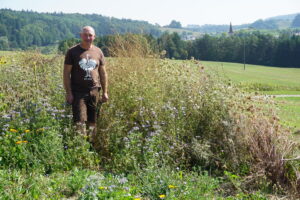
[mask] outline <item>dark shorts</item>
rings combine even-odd
[[[83,122],[87,121],[92,123],[96,123],[97,115],[98,112],[97,107],[100,102],[99,101],[99,90],[98,88],[96,89],[92,89],[90,92],[86,93],[73,92],[74,99],[72,104],[73,118],[74,122]]]

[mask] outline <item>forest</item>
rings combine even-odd
[[[81,27],[88,24],[94,27],[99,36],[118,33],[120,34],[129,33],[135,33],[150,34],[156,36],[160,35],[160,30],[153,25],[145,21],[140,21],[128,19],[119,19],[112,17],[107,17],[96,14],[75,14],[53,13],[41,13],[29,11],[15,11],[8,9],[0,9],[0,50],[19,49],[25,49],[31,46],[43,46],[56,44],[59,41],[64,39],[76,37],[79,32]]]

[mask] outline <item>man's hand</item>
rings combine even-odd
[[[66,99],[67,103],[72,104],[74,99],[74,97],[72,93],[67,93],[66,95]]]
[[[103,103],[107,102],[109,98],[107,93],[103,93],[102,95],[101,102]]]

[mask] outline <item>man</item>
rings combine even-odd
[[[69,49],[65,57],[63,77],[64,86],[66,93],[66,101],[70,104],[72,104],[73,118],[75,124],[78,132],[82,133],[84,135],[89,136],[91,142],[96,133],[97,108],[99,103],[103,103],[108,101],[107,84],[107,73],[106,73],[104,56],[101,50],[92,44],[95,38],[95,30],[89,26],[84,26],[80,33],[81,43]],[[102,94],[101,99],[99,93],[100,89],[102,90]]]

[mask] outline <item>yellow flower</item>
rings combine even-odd
[[[27,133],[30,132],[30,131],[31,130],[27,129],[23,132]]]
[[[168,188],[172,189],[177,187],[173,185],[168,185]]]
[[[100,186],[99,189],[102,190],[106,190],[107,188],[108,187]]]
[[[17,141],[16,144],[27,143],[29,142],[27,141]]]
[[[134,200],[141,200],[141,198],[134,198]]]
[[[19,131],[17,130],[12,128],[8,130],[11,132],[17,133]]]
[[[42,128],[40,128],[35,131],[39,132],[42,132],[46,129]]]
[[[163,199],[167,196],[163,194],[162,194],[158,196],[160,197],[159,198]]]

